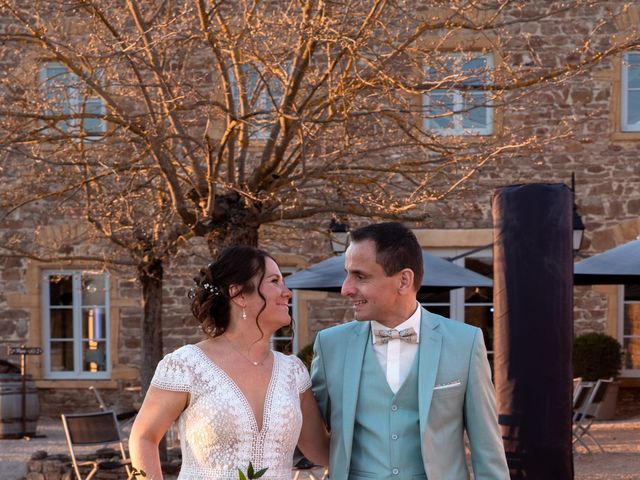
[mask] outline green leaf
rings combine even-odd
[[[264,468],[254,473],[253,479],[257,479],[261,477],[265,474],[268,469],[268,467],[266,468]]]
[[[258,471],[255,471],[251,461],[248,466],[246,475],[239,467],[238,470],[239,476],[239,480],[251,480],[258,479],[264,475],[269,468],[265,468]]]

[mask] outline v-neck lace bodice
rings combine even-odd
[[[264,403],[262,426],[260,431],[254,414],[247,399],[236,383],[197,346],[187,345],[168,355],[159,363],[151,383],[154,387],[167,390],[189,392],[191,401],[178,420],[182,453],[182,465],[179,480],[209,479],[238,480],[237,468],[245,470],[250,462],[258,469],[268,467],[264,480],[282,480],[291,478],[292,459],[302,423],[299,395],[311,386],[307,370],[297,357],[274,352],[273,370]]]

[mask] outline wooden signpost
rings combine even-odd
[[[26,420],[26,405],[27,389],[26,382],[27,378],[26,371],[26,360],[28,355],[41,355],[43,350],[39,347],[26,347],[24,344],[19,347],[13,347],[9,348],[9,355],[21,355],[20,368],[22,389],[21,404],[21,417],[22,435],[25,439],[27,437]]]

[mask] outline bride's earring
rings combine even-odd
[[[242,309],[242,316],[243,320],[245,320],[246,322],[247,317],[246,310],[244,306]]]

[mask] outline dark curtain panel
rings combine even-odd
[[[563,184],[529,184],[503,187],[495,190],[492,202],[494,223],[494,345],[495,353],[494,364],[499,420],[512,479],[543,480],[564,480],[573,478],[571,419],[572,411],[572,341],[573,331],[572,192]]]

